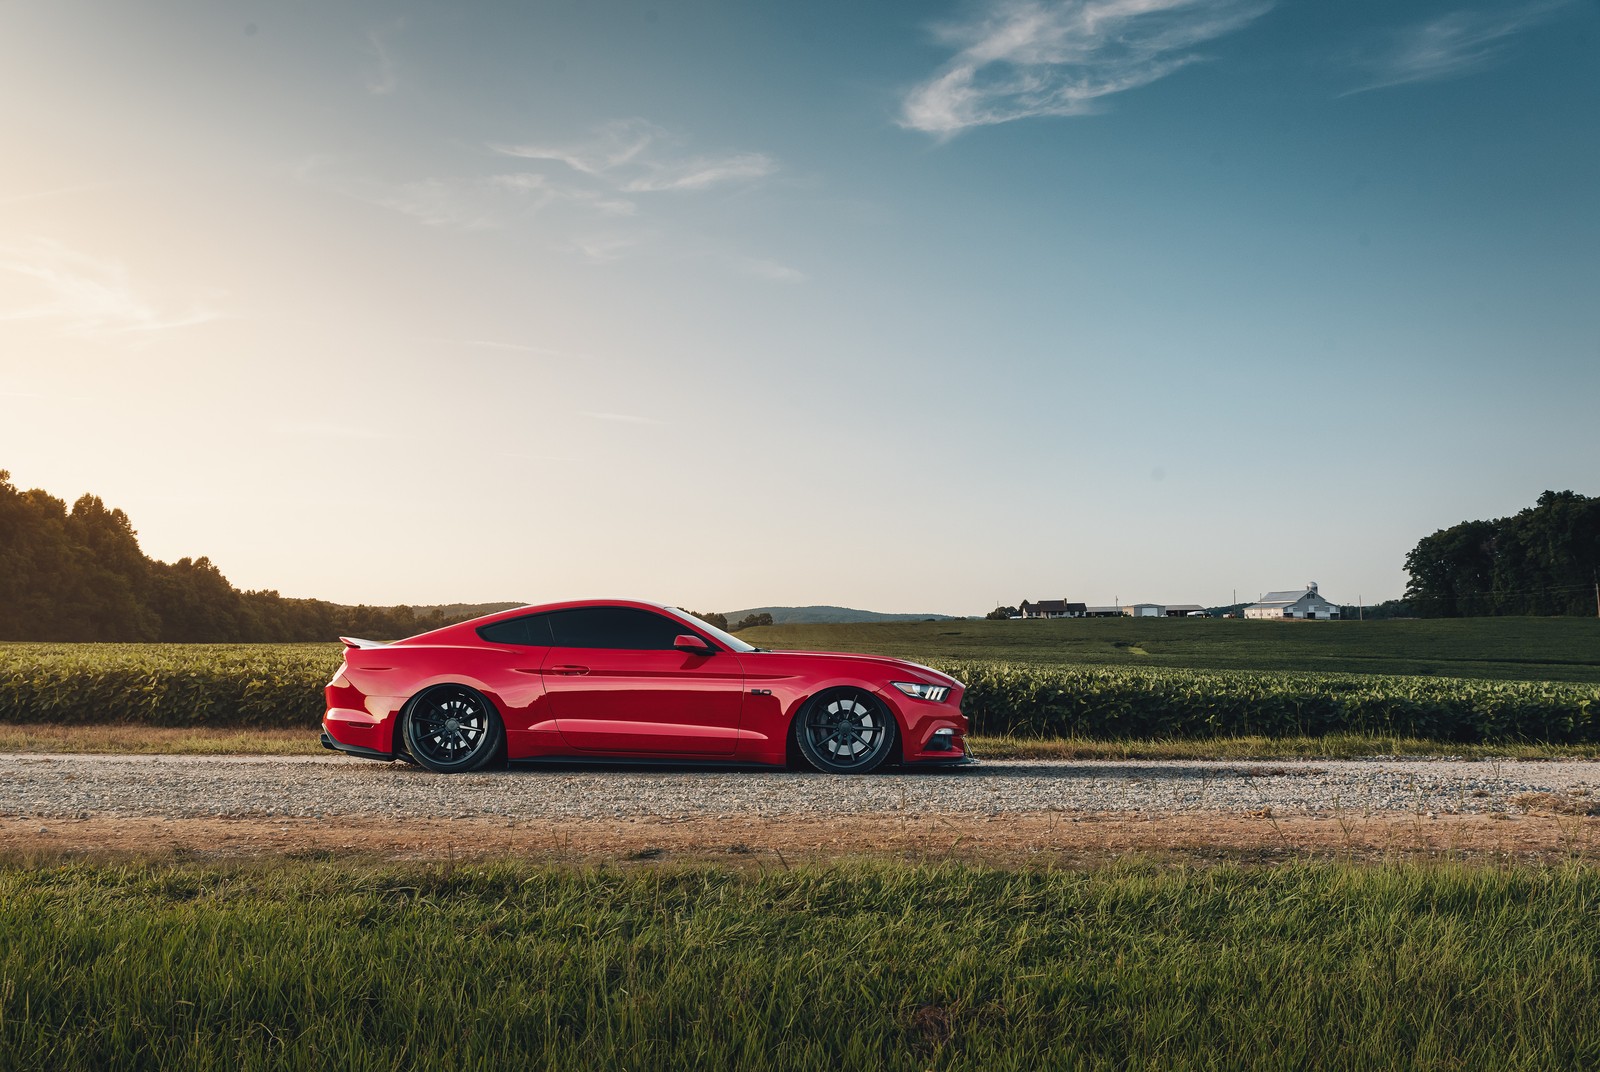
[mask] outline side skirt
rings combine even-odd
[[[768,770],[783,769],[782,763],[763,763],[749,760],[703,759],[690,757],[674,758],[614,757],[594,755],[549,755],[508,760],[508,765],[514,767],[525,766],[530,767],[549,766],[675,768],[713,768],[735,770]]]

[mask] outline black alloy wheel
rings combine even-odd
[[[439,773],[453,773],[480,770],[496,756],[504,740],[504,728],[492,704],[475,690],[460,685],[444,685],[422,692],[408,704],[404,724],[405,744],[412,757],[423,767]]]
[[[808,703],[794,722],[793,734],[798,749],[811,766],[824,773],[868,773],[882,767],[893,755],[898,740],[898,730],[894,717],[884,705],[868,691],[854,688],[839,688],[820,693]]]

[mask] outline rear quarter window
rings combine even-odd
[[[479,637],[490,643],[526,646],[549,646],[552,642],[548,615],[528,615],[487,624],[476,629]]]

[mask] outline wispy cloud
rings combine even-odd
[[[133,284],[126,269],[117,262],[93,257],[54,241],[41,239],[29,243],[0,247],[0,321],[38,321],[57,324],[63,331],[88,337],[133,333],[148,333],[193,326],[220,319],[220,312],[204,305],[190,304],[181,311],[153,300]]]
[[[329,190],[407,216],[429,226],[468,231],[499,229],[537,217],[551,249],[573,254],[591,264],[602,265],[652,252],[670,259],[714,259],[743,274],[783,282],[804,281],[804,273],[770,259],[725,251],[708,253],[701,238],[671,233],[669,202],[720,189],[743,187],[779,172],[778,161],[763,152],[739,151],[709,154],[687,151],[684,139],[642,119],[608,122],[577,143],[492,143],[485,146],[501,168],[487,173],[469,164],[458,175],[396,182],[356,176],[326,158],[307,158],[284,168],[295,181]],[[522,163],[507,171],[507,156]]]
[[[571,238],[564,248],[579,254],[591,264],[604,264],[620,260],[652,241],[655,235],[647,232],[629,233],[614,232],[610,233],[580,234]]]
[[[1505,57],[1510,37],[1570,6],[1562,0],[1504,9],[1488,10],[1461,10],[1394,32],[1384,45],[1355,61],[1369,73],[1367,81],[1341,95],[1346,96],[1377,89],[1412,83],[1445,80],[1482,70]]]
[[[391,37],[405,27],[403,21],[386,28],[369,30],[366,35],[366,49],[373,61],[373,65],[367,73],[365,83],[368,93],[380,96],[392,94],[398,87],[397,64],[389,43]]]
[[[332,161],[308,158],[285,170],[297,181],[408,216],[430,227],[469,231],[498,229],[556,205],[569,205],[599,217],[627,217],[636,213],[635,204],[613,193],[554,182],[535,172],[390,181],[354,175],[336,169]]]
[[[937,36],[957,52],[937,73],[905,95],[899,121],[902,126],[947,138],[970,128],[1041,116],[1072,116],[1094,113],[1108,96],[1150,84],[1201,58],[1196,47],[1241,28],[1269,10],[1273,0],[990,0],[974,21],[936,28]]]
[[[539,172],[516,172],[493,175],[487,181],[492,185],[504,190],[513,192],[525,198],[535,208],[557,202],[568,202],[590,208],[603,215],[630,216],[636,214],[638,207],[635,202],[603,191],[575,187],[554,182]]]
[[[481,230],[498,227],[504,217],[493,205],[486,203],[480,184],[430,179],[423,179],[386,186],[378,183],[345,184],[344,192],[375,205],[410,216],[429,226],[466,230]]]
[[[574,145],[524,144],[491,144],[492,150],[515,158],[554,162],[625,193],[704,190],[715,186],[756,180],[773,174],[779,166],[767,153],[736,152],[713,155],[685,155],[681,140],[659,127],[638,118],[607,123],[586,141]]]

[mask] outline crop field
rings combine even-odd
[[[1465,744],[1517,742],[1600,743],[1600,685],[1592,681],[1402,676],[1334,670],[1237,669],[1163,666],[1138,653],[1163,650],[1156,639],[1132,643],[1144,631],[1180,639],[1169,659],[1196,658],[1208,634],[1215,642],[1212,661],[1270,661],[1260,648],[1224,643],[1235,634],[1256,645],[1259,638],[1361,636],[1362,630],[1417,625],[1431,629],[1410,633],[1418,650],[1439,645],[1457,624],[1462,649],[1479,657],[1455,661],[1484,669],[1495,625],[1504,633],[1498,646],[1508,652],[1543,633],[1571,679],[1583,676],[1585,647],[1600,639],[1600,630],[1583,620],[1498,619],[1467,623],[1261,623],[1224,621],[921,623],[857,626],[805,626],[747,631],[753,640],[906,655],[945,670],[969,684],[963,706],[978,735],[1039,739],[1137,740],[1248,737],[1319,737],[1336,734],[1424,739]],[[321,689],[340,663],[337,645],[72,645],[0,644],[0,724],[136,724],[171,727],[314,728],[321,715]],[[1059,660],[1044,659],[1050,648],[997,641],[1047,638],[1051,630],[1081,647],[1083,638],[1108,627],[1130,638],[1122,663],[1072,662],[1080,650],[1067,643]],[[1390,665],[1373,657],[1364,663],[1347,652],[1323,666]],[[965,630],[973,630],[974,643],[962,645]],[[1009,661],[975,661],[977,653]]]
[[[323,711],[322,690],[340,665],[342,646],[323,644],[188,645],[184,644],[0,644],[0,723],[117,724],[270,728],[317,727]]]
[[[747,629],[739,636],[763,647],[872,652],[934,663],[954,661],[1015,663],[1037,666],[1078,665],[1286,671],[1600,683],[1600,619],[1519,617],[1355,622],[1284,622],[1213,619],[1137,619],[1135,618],[924,622],[773,626]]]
[[[411,865],[281,861],[271,865],[95,863],[0,867],[0,1068],[795,1068],[1586,1068],[1600,1061],[1594,966],[1600,958],[1600,873],[1580,865],[1504,869],[1460,864],[1201,866],[1136,861],[1086,870],[1000,870],[958,865],[564,870],[527,863]]]

